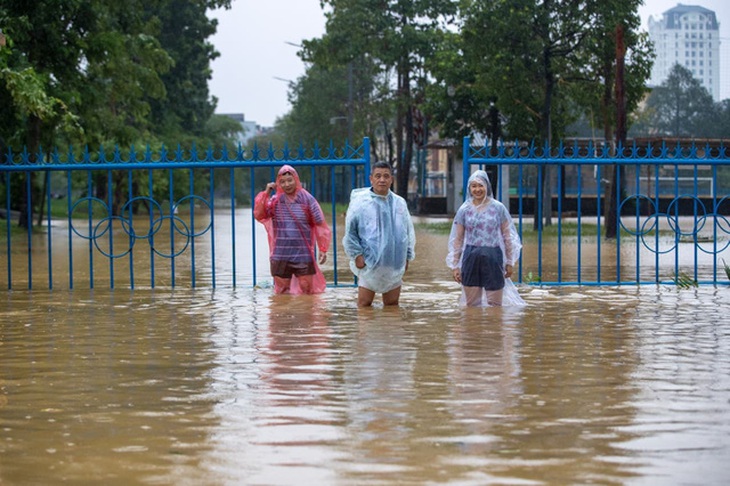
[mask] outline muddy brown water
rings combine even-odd
[[[666,286],[618,287],[519,287],[529,306],[519,309],[464,309],[457,307],[458,291],[443,263],[445,237],[419,231],[416,260],[408,272],[400,308],[356,309],[354,287],[330,288],[322,296],[275,296],[269,288],[11,290],[0,292],[0,484],[90,484],[261,485],[508,484],[553,485],[580,484],[728,484],[730,471],[730,288],[707,286],[689,289]]]

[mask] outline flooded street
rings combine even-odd
[[[709,286],[687,289],[670,286],[580,287],[519,287],[529,306],[518,309],[459,309],[457,288],[443,263],[444,235],[418,234],[417,258],[408,273],[400,308],[357,309],[355,288],[332,288],[320,296],[275,296],[269,288],[0,291],[0,485],[69,484],[281,485],[296,484],[368,485],[450,483],[464,485],[507,484],[554,485],[578,484],[655,485],[680,484],[725,485],[730,479],[730,288]]]

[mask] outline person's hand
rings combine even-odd
[[[269,191],[276,190],[276,182],[271,182],[266,185],[266,189],[264,190]]]
[[[363,255],[358,255],[355,259],[355,264],[358,269],[361,269],[365,267],[366,266],[365,261]]]
[[[461,273],[459,268],[454,268],[452,272],[454,280],[459,283],[461,283]]]
[[[513,266],[509,264],[505,265],[505,272],[504,274],[505,278],[509,278],[512,276],[513,272]]]
[[[320,252],[319,259],[319,264],[323,264],[326,262],[327,258],[327,257],[326,253],[322,252]]]

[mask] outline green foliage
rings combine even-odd
[[[672,69],[667,79],[661,86],[654,88],[646,103],[646,110],[648,117],[647,123],[661,135],[669,135],[679,137],[693,137],[700,136],[703,131],[703,126],[713,113],[713,102],[710,94],[691,73],[687,68],[677,64]]]
[[[592,127],[606,140],[613,140],[617,121],[616,83],[617,27],[621,26],[626,51],[624,61],[625,111],[629,113],[633,112],[645,96],[646,90],[645,83],[649,78],[654,56],[654,51],[647,34],[641,30],[641,20],[637,11],[643,0],[612,0],[595,2],[591,6],[594,11],[593,24],[590,29],[585,47],[577,56],[579,69],[571,77],[571,97],[576,101],[582,114],[590,119]]]
[[[129,0],[124,2],[35,0],[31,2],[0,2],[0,23],[7,38],[6,47],[0,47],[0,141],[13,147],[16,152],[26,146],[32,157],[43,147],[103,147],[109,154],[114,147],[149,146],[158,149],[166,142],[172,146],[179,144],[184,150],[229,142],[236,131],[230,123],[209,123],[216,101],[209,96],[207,83],[210,78],[209,62],[217,55],[207,39],[215,32],[216,22],[206,16],[208,8],[230,7],[231,0]],[[130,182],[124,170],[113,174],[110,182],[103,175],[93,174],[96,196],[106,200],[108,188],[131,184],[148,187],[145,176],[135,174]],[[26,195],[22,185],[12,182],[12,205],[25,211]],[[153,191],[163,194],[168,183],[165,175],[155,170],[152,183]],[[43,204],[38,177],[31,175],[31,190],[39,206]],[[124,194],[113,194],[115,211],[124,201]],[[71,184],[84,185],[85,181],[75,181]]]
[[[675,274],[673,280],[675,285],[681,289],[686,289],[699,287],[697,281],[691,276],[684,272],[680,271]]]
[[[675,65],[666,81],[652,90],[642,111],[637,113],[635,126],[633,132],[638,135],[652,135],[693,138],[730,138],[730,100],[714,103],[710,94],[692,74],[688,69],[680,65]]]
[[[366,96],[349,98],[347,108],[353,113],[355,98],[368,103],[368,107],[360,105],[354,119],[359,126],[373,138],[381,133],[381,139],[386,141],[385,158],[396,165],[397,190],[400,195],[407,195],[407,183],[414,146],[413,112],[422,102],[428,78],[424,63],[434,52],[438,38],[447,22],[457,12],[457,3],[450,0],[415,0],[407,2],[396,0],[322,0],[321,4],[326,10],[328,32],[320,39],[305,41],[302,58],[323,68],[368,68],[355,76],[367,77],[365,86],[370,89]],[[385,110],[381,104],[389,105]]]

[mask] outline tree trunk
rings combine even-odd
[[[23,228],[27,228],[32,227],[34,210],[33,206],[34,200],[34,195],[37,194],[36,187],[36,172],[30,171],[26,174],[30,179],[29,183],[24,183],[21,189],[21,204],[19,210],[19,214],[18,225]],[[40,145],[41,127],[41,119],[34,115],[29,115],[27,122],[27,134],[26,143],[29,153],[29,161],[35,164]]]
[[[545,49],[543,53],[543,66],[545,74],[545,90],[543,107],[541,117],[541,131],[544,145],[546,150],[550,150],[552,139],[551,120],[552,98],[554,90],[554,75],[551,64],[552,60],[552,55],[550,49]],[[542,169],[542,178],[540,182],[540,186],[542,191],[542,204],[538,204],[537,195],[536,193],[536,205],[534,225],[535,229],[539,229],[543,220],[545,225],[552,225],[552,194],[550,180],[551,171],[547,165]]]
[[[616,28],[616,82],[615,86],[617,113],[616,130],[616,148],[625,146],[627,133],[626,126],[626,109],[624,75],[624,62],[626,49],[624,42],[624,34],[623,27],[620,23]],[[619,203],[621,195],[621,184],[620,169],[618,165],[614,165],[612,170],[610,188],[606,196],[607,203],[605,210],[605,236],[608,240],[617,238],[617,229],[619,214]]]

